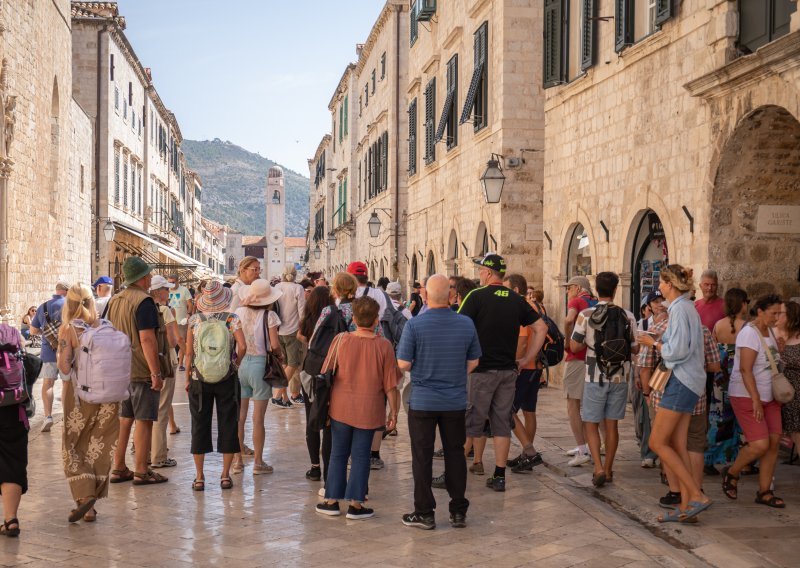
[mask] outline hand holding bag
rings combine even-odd
[[[275,355],[270,344],[268,330],[268,321],[269,311],[264,311],[264,321],[263,330],[265,339],[266,351],[266,365],[263,380],[273,388],[279,389],[288,387],[289,382],[282,365],[280,358]]]
[[[771,351],[760,331],[756,328],[758,334],[771,368],[772,372],[772,391],[774,400],[782,404],[786,404],[792,401],[795,396],[795,389],[786,377],[778,368]],[[769,334],[773,335],[771,329]]]
[[[649,382],[649,387],[651,391],[656,391],[663,392],[669,379],[672,374],[672,370],[667,368],[662,360],[652,372]]]
[[[313,400],[309,411],[308,424],[308,428],[318,431],[324,428],[327,423],[329,410],[330,399],[334,378],[338,368],[338,352],[341,339],[344,334],[339,334],[334,339],[331,345],[333,352],[333,356],[332,363],[327,371],[313,377],[312,382]]]

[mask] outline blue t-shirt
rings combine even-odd
[[[41,330],[47,323],[44,313],[44,307],[46,304],[49,317],[51,321],[61,321],[61,314],[65,299],[62,295],[54,295],[52,299],[39,307],[32,321],[31,326]],[[42,338],[41,358],[44,363],[54,363],[57,361],[55,353],[46,339]]]
[[[480,343],[474,324],[470,318],[458,314],[447,308],[429,309],[408,321],[405,327],[397,349],[397,359],[412,362],[411,381],[413,386],[409,405],[411,409],[423,411],[447,411],[464,410],[467,406],[467,378],[466,361],[479,359],[481,355]]]

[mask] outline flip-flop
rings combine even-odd
[[[712,505],[713,501],[710,500],[704,503],[696,501],[689,501],[689,508],[683,514],[688,518],[694,517],[707,509]]]
[[[597,474],[593,474],[592,479],[593,484],[596,488],[600,488],[604,486],[607,480],[605,473],[603,472]]]
[[[173,431],[170,431],[170,435],[176,435],[181,433],[181,429],[179,427],[175,427],[177,428]]]
[[[71,523],[75,523],[81,520],[88,511],[92,509],[92,508],[96,502],[97,498],[88,498],[75,509],[71,511],[71,512],[67,520]]]
[[[111,478],[109,482],[113,484],[126,482],[134,480],[134,472],[127,467],[123,470],[119,470],[115,469],[110,472],[111,475],[116,475],[116,478]]]
[[[670,512],[666,512],[657,518],[658,522],[662,523],[673,522],[685,522],[686,515],[677,508],[673,508]]]
[[[84,523],[85,522],[95,522],[97,517],[97,511],[93,508],[85,514],[83,518]]]
[[[232,489],[233,487],[233,482],[231,478],[229,477],[224,477],[220,479],[220,487],[225,490],[228,489]]]

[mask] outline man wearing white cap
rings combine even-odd
[[[164,381],[159,400],[158,418],[153,427],[151,449],[151,468],[173,467],[177,465],[176,460],[168,457],[167,438],[167,429],[169,422],[169,410],[172,404],[175,386],[175,365],[176,361],[175,346],[179,346],[182,353],[185,347],[184,340],[178,332],[178,326],[169,306],[169,294],[174,285],[161,275],[155,275],[152,279],[149,291],[159,310],[159,328],[156,332],[158,347],[159,362]]]

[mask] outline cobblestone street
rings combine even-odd
[[[658,527],[654,520],[658,510],[652,503],[662,490],[652,470],[640,470],[626,424],[616,487],[604,488],[598,500],[586,479],[589,468],[570,468],[572,477],[563,476],[561,449],[568,446],[560,390],[551,387],[540,394],[540,447],[548,464],[530,475],[511,475],[505,495],[485,490],[483,477],[469,477],[468,497],[471,501],[466,530],[451,529],[447,521],[445,492],[436,491],[440,507],[437,530],[427,532],[402,526],[400,516],[413,508],[410,451],[402,412],[399,437],[388,437],[381,452],[387,467],[370,475],[370,505],[376,509],[376,518],[363,522],[319,516],[313,509],[320,484],[305,480],[307,457],[302,435],[304,421],[302,409],[268,410],[267,461],[275,467],[275,474],[253,477],[250,467],[234,478],[235,488],[223,493],[216,482],[222,460],[216,454],[207,461],[207,489],[203,494],[190,491],[194,473],[189,454],[189,416],[184,393],[176,395],[175,412],[183,433],[170,437],[172,455],[180,462],[177,468],[161,471],[171,478],[168,484],[152,487],[112,484],[108,500],[99,501],[96,524],[68,524],[66,518],[72,505],[61,467],[61,419],[50,434],[39,434],[38,422],[32,430],[30,444],[30,489],[19,510],[23,530],[20,538],[0,540],[0,566],[160,566],[197,565],[260,566],[276,565],[333,566],[415,566],[429,564],[436,566],[692,566],[715,565],[730,568],[741,566],[790,565],[791,550],[797,550],[796,480],[788,496],[789,508],[780,513],[748,503],[724,503],[716,482],[707,490],[717,504],[698,526]],[[783,546],[763,555],[754,543],[770,532],[781,537]],[[441,472],[442,462],[434,462],[434,474]]]

